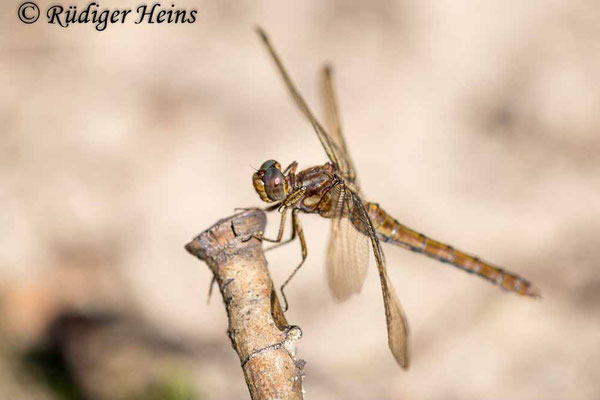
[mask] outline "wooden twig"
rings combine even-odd
[[[185,246],[186,250],[207,263],[213,273],[222,295],[229,320],[228,334],[233,346],[239,357],[252,400],[277,399],[303,399],[302,385],[304,361],[295,358],[295,343],[301,336],[300,327],[288,325],[282,310],[268,270],[261,243],[256,237],[264,232],[266,221],[265,213],[259,210],[249,210],[221,220]]]

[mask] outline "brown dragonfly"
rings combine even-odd
[[[318,214],[331,220],[331,229],[326,265],[329,286],[335,298],[343,300],[360,291],[366,276],[369,254],[369,240],[373,250],[381,283],[387,326],[389,347],[399,365],[406,369],[409,364],[408,335],[408,324],[387,273],[381,242],[390,243],[428,256],[484,278],[505,290],[524,295],[537,297],[541,292],[525,279],[430,238],[399,223],[376,203],[366,201],[358,185],[356,173],[343,136],[331,69],[328,65],[323,68],[321,86],[326,116],[326,129],[316,118],[296,88],[264,31],[256,28],[295,103],[314,129],[329,159],[327,163],[297,172],[298,163],[294,161],[284,171],[276,160],[267,160],[253,176],[253,185],[262,200],[273,204],[265,209],[269,211],[277,210],[282,214],[277,239],[261,239],[281,244],[290,242],[297,236],[301,244],[302,261],[281,287],[287,311],[287,302],[283,290],[305,261],[307,254],[305,238],[299,217],[300,213]],[[292,216],[292,236],[284,242],[283,238],[288,210]]]

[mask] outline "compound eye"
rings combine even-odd
[[[264,170],[265,171],[269,169],[270,168],[274,167],[280,170],[281,169],[279,164],[277,161],[273,160],[268,160],[261,165],[260,170]]]
[[[265,187],[265,191],[267,195],[270,199],[274,201],[283,200],[285,197],[285,179],[281,171],[274,167],[269,167],[265,172],[263,179]]]

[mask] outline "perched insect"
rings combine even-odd
[[[253,176],[253,185],[262,200],[273,205],[266,209],[272,211],[277,209],[282,215],[277,239],[263,239],[281,244],[289,242],[298,236],[301,245],[302,261],[282,286],[282,291],[307,258],[307,249],[299,213],[317,214],[331,220],[331,231],[326,264],[329,285],[336,299],[343,300],[360,291],[366,276],[370,241],[378,269],[382,290],[388,333],[389,346],[398,364],[404,368],[409,367],[408,334],[408,324],[387,273],[384,256],[380,241],[393,244],[428,256],[482,277],[506,290],[529,296],[539,297],[539,290],[525,279],[444,244],[431,239],[401,224],[384,211],[377,203],[366,202],[357,182],[356,173],[342,133],[331,68],[325,65],[322,72],[322,90],[327,118],[326,130],[313,114],[297,90],[264,31],[258,27],[258,32],[295,103],[313,127],[329,159],[327,163],[297,172],[297,162],[293,162],[283,171],[278,161],[267,160]],[[290,209],[292,214],[292,233],[290,239],[283,241],[286,218]]]

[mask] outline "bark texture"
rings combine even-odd
[[[275,399],[303,399],[302,385],[304,361],[295,358],[296,342],[301,336],[300,328],[287,323],[276,294],[268,269],[261,242],[256,238],[264,232],[266,221],[265,213],[259,210],[249,210],[221,220],[198,236],[185,246],[186,250],[207,263],[214,276],[223,298],[229,322],[228,333],[233,347],[239,356],[244,375],[252,398],[256,400]]]

